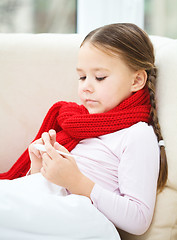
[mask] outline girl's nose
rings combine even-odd
[[[82,88],[84,92],[93,92],[94,90],[93,84],[91,80],[92,79],[86,78],[83,83]]]

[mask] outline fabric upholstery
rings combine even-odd
[[[78,81],[75,69],[77,62],[77,51],[84,36],[74,34],[0,34],[0,70],[1,76],[0,81],[1,85],[0,90],[0,116],[1,120],[0,131],[1,136],[0,141],[0,173],[8,170],[33,139],[40,126],[41,122],[50,106],[55,102],[61,100],[79,102],[77,95],[77,83]],[[177,169],[177,113],[176,109],[177,103],[177,40],[155,36],[151,36],[155,48],[156,60],[156,64],[158,68],[157,91],[157,101],[159,118],[166,146],[169,170],[169,175],[167,184],[162,193],[158,194],[154,216],[151,226],[147,232],[141,236],[135,236],[122,232],[121,233],[123,240],[173,240],[177,239],[177,179],[176,175]]]

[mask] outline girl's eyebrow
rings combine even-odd
[[[105,71],[109,71],[107,72],[111,71],[109,69],[100,67],[101,68],[93,68],[92,71],[101,71],[99,70]],[[84,71],[80,68],[76,68],[76,70],[82,72],[80,71]]]

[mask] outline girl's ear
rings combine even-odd
[[[135,73],[132,86],[131,88],[132,92],[136,92],[144,87],[146,83],[147,79],[147,74],[145,70],[140,70],[136,72]]]

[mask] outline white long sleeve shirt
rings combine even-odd
[[[152,219],[156,197],[156,190],[159,171],[159,148],[156,136],[152,127],[143,122],[139,122],[131,127],[95,138],[83,139],[70,153],[80,156],[75,159],[80,171],[96,183],[91,193],[91,198],[94,205],[111,221],[119,228],[133,234],[143,234],[148,228]]]

